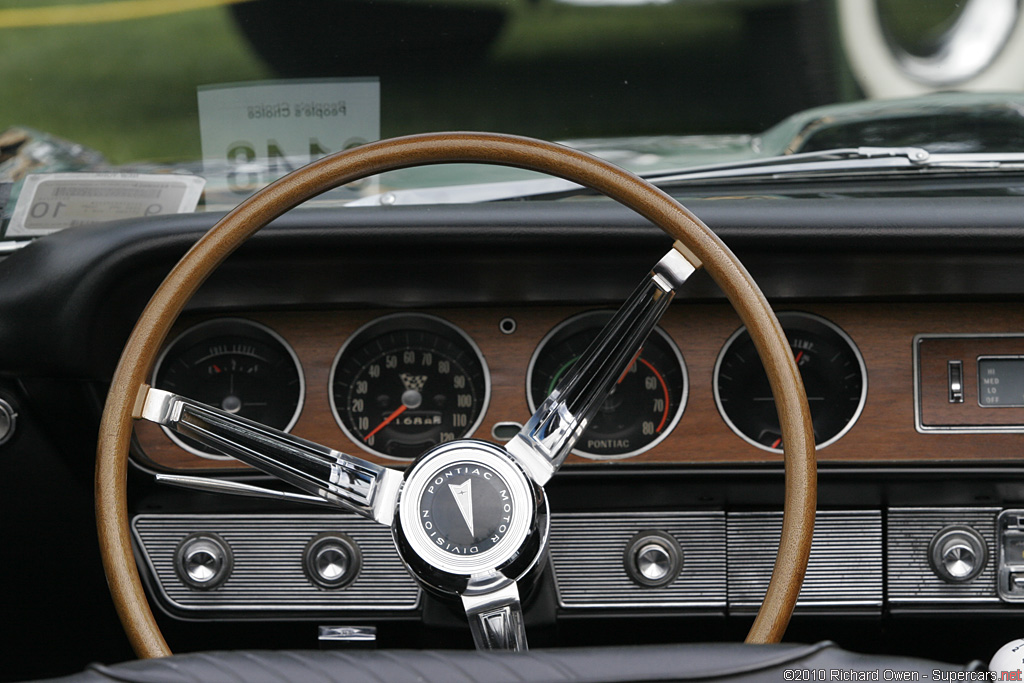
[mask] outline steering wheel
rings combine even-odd
[[[426,591],[463,603],[478,648],[527,649],[519,595],[535,581],[547,549],[548,514],[543,485],[557,470],[616,381],[627,370],[679,286],[699,267],[704,267],[723,290],[748,329],[764,365],[776,401],[785,451],[785,502],[780,546],[766,596],[746,640],[752,644],[780,641],[801,588],[811,544],[816,500],[815,447],[806,395],[785,334],[762,293],[732,252],[700,221],[671,197],[639,178],[593,156],[555,144],[525,138],[481,133],[457,133],[414,136],[372,143],[320,159],[279,180],[241,203],[194,245],[163,281],[142,313],[124,349],[111,384],[100,427],[95,485],[98,527],[104,569],[119,616],[137,656],[147,659],[171,654],[149,607],[132,551],[126,495],[127,462],[134,420],[148,419],[269,472],[315,496],[392,527],[398,552]],[[677,241],[644,279],[587,352],[565,376],[516,437],[502,447],[475,440],[454,441],[429,449],[403,473],[280,432],[146,384],[168,331],[192,295],[219,264],[253,233],[305,200],[338,186],[389,170],[439,163],[480,163],[513,166],[558,176],[592,188],[645,216]],[[470,538],[454,553],[442,537],[466,532]],[[472,509],[495,522],[474,530]],[[434,505],[443,495],[455,498],[445,506]]]

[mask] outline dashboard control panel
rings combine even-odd
[[[230,619],[244,614],[274,614],[305,618],[363,613],[402,615],[422,608],[420,590],[399,560],[388,529],[346,513],[197,515],[138,514],[131,526],[158,602],[172,616],[189,619]],[[682,609],[704,612],[746,613],[758,609],[770,578],[782,520],[778,511],[680,511],[654,512],[552,513],[549,557],[559,607],[567,612]],[[887,606],[906,612],[933,610],[937,607],[1019,610],[1024,602],[1024,510],[983,507],[891,508],[879,510],[819,510],[808,569],[796,608],[802,613],[839,608],[874,614]]]
[[[915,405],[916,426],[919,432],[972,433],[1005,433],[1024,432],[1024,334],[918,334],[914,341]]]

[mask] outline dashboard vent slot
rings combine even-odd
[[[798,609],[833,607],[881,607],[883,598],[882,536],[881,513],[876,511],[818,511],[816,518],[812,547],[807,572],[797,605]],[[728,518],[729,607],[742,610],[759,608],[764,597],[774,563],[781,531],[782,512],[754,512],[750,513],[729,513]]]

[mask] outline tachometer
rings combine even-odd
[[[437,444],[471,436],[482,420],[489,400],[490,384],[487,366],[477,346],[462,330],[437,317],[419,314],[396,314],[378,319],[355,332],[340,349],[331,372],[330,387],[331,406],[336,420],[348,437],[368,452],[393,458],[412,459]]]
[[[298,358],[285,340],[268,327],[248,320],[236,318],[223,318],[203,322],[192,327],[172,341],[158,359],[153,375],[153,385],[284,431],[290,430],[299,417],[304,399],[304,378]],[[207,458],[228,459],[223,455],[209,451],[206,447],[165,429],[170,438],[190,452]]]
[[[777,315],[786,333],[807,392],[817,449],[828,446],[844,435],[855,423],[863,409],[867,393],[867,376],[864,361],[854,342],[842,329],[820,316],[799,312],[782,312]],[[719,354],[714,373],[714,394],[721,415],[731,429],[748,443],[773,452],[781,452],[782,441],[775,403],[765,372],[749,334],[744,326],[732,335]]]
[[[681,417],[686,401],[688,388],[686,368],[678,348],[665,332],[657,327],[650,336],[641,353],[622,377],[578,442],[575,452],[588,457],[601,459],[624,458],[636,455],[652,447],[667,436]],[[583,353],[611,317],[612,312],[596,311],[578,315],[559,324],[539,344],[528,369],[528,399],[531,411],[535,410]]]

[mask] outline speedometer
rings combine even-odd
[[[401,459],[411,459],[438,444],[471,436],[482,420],[489,400],[490,384],[487,366],[476,344],[460,329],[440,318],[419,314],[397,314],[381,318],[356,331],[339,351],[331,371],[330,394],[332,410],[339,425],[349,438],[362,448],[374,454]]]
[[[867,393],[867,372],[862,356],[851,338],[839,327],[820,316],[799,312],[784,312],[777,315],[788,339],[806,390],[811,414],[816,447],[820,449],[838,440],[852,427],[863,410]],[[766,450],[782,453],[782,438],[774,399],[763,367],[746,328],[740,328],[726,343],[719,355],[714,374],[714,394],[721,415],[731,429],[747,442]]]

